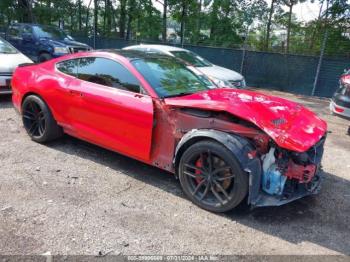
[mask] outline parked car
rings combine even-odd
[[[349,70],[345,70],[343,75],[340,78],[339,83],[339,87],[333,96],[330,103],[330,109],[332,113],[346,117],[350,119],[350,68]]]
[[[281,205],[310,194],[317,194],[320,183],[320,166],[327,127],[326,122],[319,118],[312,112],[300,105],[284,99],[250,91],[229,88],[223,89],[211,89],[194,73],[176,59],[168,56],[125,50],[106,50],[74,54],[36,65],[18,67],[12,81],[14,92],[12,99],[16,109],[21,113],[24,127],[32,140],[42,143],[59,138],[63,132],[173,173],[180,179],[181,186],[189,199],[202,208],[216,212],[225,212],[235,207],[245,199],[253,206]]]
[[[8,41],[19,50],[36,62],[43,62],[67,54],[91,50],[92,48],[86,44],[75,41],[74,39],[59,28],[54,26],[35,24],[17,23],[9,26],[6,35]]]
[[[12,92],[10,83],[11,83],[12,74],[14,70],[19,64],[26,63],[32,63],[32,61],[27,57],[21,53],[15,48],[10,44],[2,38],[0,36],[0,95],[3,94],[9,94]]]
[[[179,58],[192,65],[200,71],[209,77],[217,86],[222,88],[226,87],[243,89],[246,88],[246,83],[244,77],[239,73],[229,69],[215,65],[195,53],[185,49],[172,46],[162,45],[136,45],[123,48],[125,50],[135,50],[147,52],[152,52],[159,53]]]

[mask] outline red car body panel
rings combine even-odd
[[[325,133],[327,129],[327,124],[313,113],[309,110],[298,104],[278,97],[269,96],[256,92],[245,90],[219,89],[215,89],[209,91],[197,93],[189,96],[166,99],[165,101],[167,105],[182,107],[187,107],[227,112],[253,123],[258,127],[269,135],[280,147],[299,152],[303,152],[307,150],[318,141]]]
[[[315,193],[319,183],[316,174],[319,169],[327,127],[326,123],[309,110],[298,104],[287,100],[246,90],[218,89],[203,91],[194,94],[163,99],[159,97],[151,86],[133,66],[129,58],[122,56],[119,52],[98,51],[85,53],[77,53],[36,65],[17,67],[12,79],[13,103],[19,112],[25,97],[31,94],[39,96],[49,107],[55,119],[65,132],[71,135],[171,172],[175,173],[181,153],[191,144],[202,139],[219,139],[239,160],[244,171],[249,175],[249,192],[248,203],[259,206],[278,205],[292,201],[306,195]],[[139,82],[146,94],[136,93],[85,81],[63,73],[56,69],[57,62],[80,57],[101,57],[114,60],[125,67]],[[287,199],[277,199],[263,194],[261,180],[265,174],[262,170],[265,157],[272,148],[279,148],[279,153],[275,171],[286,170],[283,174],[291,181],[304,185],[317,184],[313,190],[307,190],[306,186],[297,187],[296,194]],[[237,149],[239,143],[234,146],[234,138],[244,140],[246,147]],[[313,162],[306,165],[304,161],[311,154]]]
[[[194,129],[207,128],[233,133],[251,138],[260,143],[262,148],[266,146],[269,137],[273,139],[280,147],[298,152],[304,152],[317,142],[325,133],[327,128],[326,123],[304,107],[293,102],[283,99],[245,90],[223,89],[216,89],[185,96],[164,99],[160,99],[152,88],[139,72],[135,69],[128,59],[118,54],[106,52],[89,52],[75,54],[55,59],[42,64],[17,68],[12,79],[14,105],[20,111],[23,98],[30,93],[39,95],[49,106],[58,124],[62,126],[65,132],[71,135],[164,169],[174,172],[173,160],[176,146],[184,134]],[[139,81],[149,95],[144,95],[83,81],[60,72],[54,67],[57,62],[69,59],[89,56],[110,58],[125,66]],[[218,116],[206,118],[189,115],[177,109],[188,108],[219,112]],[[253,125],[244,125],[228,121],[231,115]]]
[[[137,94],[122,90],[103,86],[85,81],[81,81],[73,77],[60,72],[55,67],[56,63],[77,56],[71,55],[41,64],[18,69],[12,81],[14,89],[13,102],[17,109],[20,110],[24,95],[30,93],[38,94],[49,106],[57,122],[63,127],[65,132],[71,135],[101,146],[121,153],[145,162],[149,162],[152,139],[153,111],[153,104],[151,96]],[[128,60],[123,57],[114,54],[94,52],[96,53],[82,53],[78,56],[88,57],[93,55],[112,59],[122,64],[136,76],[146,91],[150,94],[155,95],[154,91],[135,69],[131,66]]]

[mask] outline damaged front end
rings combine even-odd
[[[288,150],[280,147],[274,143],[271,143],[266,151],[256,155],[261,159],[262,167],[261,174],[258,175],[253,173],[250,174],[250,192],[248,201],[253,207],[272,206],[279,206],[290,202],[308,195],[317,194],[320,188],[321,177],[320,170],[326,136],[323,136],[315,145],[305,152],[300,153]]]

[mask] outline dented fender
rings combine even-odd
[[[173,163],[176,168],[182,154],[187,147],[191,145],[197,141],[207,138],[208,139],[214,140],[225,146],[229,150],[230,150],[235,157],[238,161],[242,169],[246,172],[249,177],[249,187],[248,204],[254,204],[258,196],[260,188],[260,184],[262,172],[261,162],[259,158],[255,157],[249,156],[249,153],[255,151],[255,149],[248,140],[243,137],[233,134],[217,130],[209,129],[193,129],[185,134],[178,143],[176,147]],[[177,169],[176,171],[176,177],[177,175]]]

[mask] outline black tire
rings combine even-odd
[[[63,134],[62,127],[58,126],[50,110],[44,101],[36,95],[31,95],[26,97],[22,105],[22,118],[23,124],[28,134],[32,140],[41,143],[45,143],[61,137]]]
[[[238,161],[230,151],[223,145],[214,141],[206,140],[195,143],[185,151],[181,157],[178,168],[178,173],[181,185],[184,192],[191,201],[202,208],[214,212],[226,212],[234,208],[240,204],[246,196],[248,191],[248,175],[242,170]]]
[[[52,59],[52,56],[48,53],[41,53],[38,58],[38,60],[40,63],[45,62]]]

